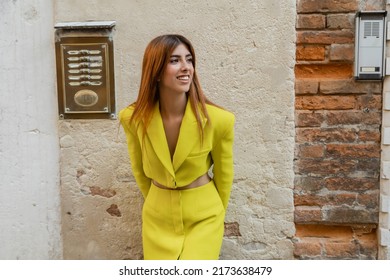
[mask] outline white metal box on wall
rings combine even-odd
[[[385,72],[385,33],[387,11],[369,11],[365,12],[361,11],[356,14],[355,47],[355,60],[354,75],[357,80],[382,80]]]

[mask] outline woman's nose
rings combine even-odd
[[[189,63],[185,61],[184,61],[181,66],[181,70],[183,71],[187,71],[189,68]]]

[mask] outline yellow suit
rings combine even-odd
[[[143,129],[129,122],[134,109],[130,106],[124,109],[118,114],[127,137],[128,149],[134,177],[145,199],[143,210],[143,246],[145,259],[218,259],[223,236],[223,224],[233,179],[233,159],[232,150],[234,134],[234,114],[211,105],[206,105],[212,125],[206,125],[207,120],[203,118],[204,136],[202,142],[195,116],[188,101],[182,122],[173,160],[171,160],[158,102],[155,106],[151,120],[144,140],[142,135]],[[213,180],[204,186],[185,190],[173,190],[176,188],[187,185],[207,172],[213,164]],[[169,190],[158,188],[153,184],[153,180],[164,186],[173,189]]]

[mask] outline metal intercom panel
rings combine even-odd
[[[100,21],[98,22],[72,22],[56,24],[56,52],[58,101],[60,118],[64,119],[68,118],[72,119],[79,118],[95,119],[108,118],[115,119],[115,95],[112,28],[116,25],[114,21]]]
[[[356,16],[355,53],[355,78],[359,80],[383,80],[385,69],[385,35],[386,19],[387,11],[370,11],[368,12],[358,12]]]

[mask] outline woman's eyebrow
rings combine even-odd
[[[173,54],[172,56],[171,54],[171,58],[180,58],[181,56],[182,55],[177,55]],[[192,55],[191,54],[187,54],[187,55],[184,56],[186,57],[192,57]]]

